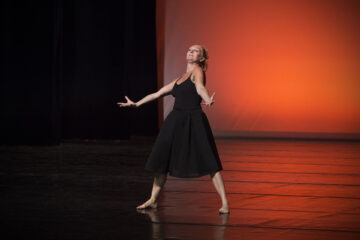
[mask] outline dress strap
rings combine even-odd
[[[175,84],[177,84],[178,80],[183,76],[181,76],[177,78],[175,82]]]
[[[181,76],[177,79],[175,83],[177,84],[178,80],[182,78],[184,75]],[[188,78],[184,79],[187,80],[190,76],[191,78],[192,73],[193,72],[191,72]]]

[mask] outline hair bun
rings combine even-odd
[[[201,62],[199,62],[199,64],[205,72],[207,69],[207,65],[208,67],[207,60],[209,59],[208,52],[207,48],[206,48],[202,45],[198,45],[200,46],[202,50],[201,53],[202,51],[202,56],[205,60]]]

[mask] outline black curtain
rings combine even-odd
[[[158,130],[157,118],[158,112],[156,102],[148,103],[137,109],[129,108],[118,108],[116,101],[125,101],[125,95],[136,101],[157,90],[156,62],[155,1],[126,0],[122,1],[77,1],[63,0],[16,2],[7,0],[2,2],[1,53],[1,144],[59,144],[62,139],[123,139],[135,135],[155,135]]]

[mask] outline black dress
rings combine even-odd
[[[146,163],[145,170],[161,173],[167,173],[171,176],[182,178],[200,177],[223,169],[209,122],[201,107],[201,102],[202,98],[198,95],[195,85],[191,80],[191,74],[185,81],[180,84],[175,83],[171,93],[175,98],[175,102],[172,110],[167,116],[163,123]]]

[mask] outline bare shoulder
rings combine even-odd
[[[176,83],[177,80],[181,78],[182,77],[179,77],[173,80],[169,83],[168,83],[159,89],[155,94],[155,95],[157,98],[162,96],[166,96],[166,95],[170,94],[173,88]]]
[[[181,76],[177,77],[177,78],[173,80],[169,83],[167,85],[172,87],[176,82],[177,81],[180,79],[181,79],[182,76]]]
[[[201,67],[195,67],[193,71],[192,78],[191,77],[192,82],[197,83],[203,84],[204,82],[204,80],[203,71]]]

